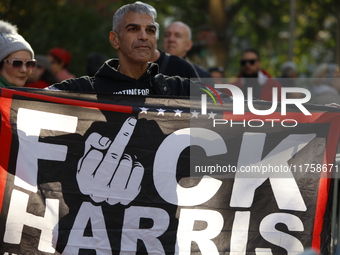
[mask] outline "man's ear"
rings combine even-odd
[[[112,46],[117,50],[119,49],[119,38],[117,33],[113,31],[110,31],[109,38],[109,40]]]
[[[193,41],[191,40],[190,39],[187,43],[186,51],[188,51],[192,48],[193,44]]]

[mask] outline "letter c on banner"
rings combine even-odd
[[[222,183],[221,181],[205,175],[195,187],[185,188],[181,187],[177,182],[176,175],[177,163],[181,153],[184,149],[192,145],[199,146],[203,148],[208,156],[212,156],[227,153],[227,148],[224,141],[220,135],[213,131],[201,128],[184,128],[176,131],[168,136],[162,143],[156,153],[153,172],[155,186],[161,197],[168,202],[176,205],[185,206],[192,206],[204,203],[213,197],[220,187]]]

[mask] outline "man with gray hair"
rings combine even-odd
[[[177,75],[181,77],[190,79],[199,77],[193,65],[184,59],[175,55],[172,55],[161,50],[156,48],[152,58],[150,61],[158,64],[160,73],[170,76],[175,76]],[[154,16],[155,20],[157,16],[157,10],[152,6],[140,1],[135,2],[138,3],[143,4],[150,9]],[[159,26],[156,22],[157,30],[157,35],[156,33],[157,41],[159,38],[159,30],[158,32]]]
[[[116,11],[113,18],[113,29],[109,35],[109,42],[118,52],[119,59],[108,59],[93,77],[85,76],[74,79],[69,79],[47,88],[51,90],[86,91],[101,94],[139,95],[144,96],[153,95],[190,96],[190,80],[175,76],[171,77],[165,76],[159,81],[157,64],[149,62],[155,50],[156,44],[156,28],[154,17],[147,6],[137,3],[125,5]],[[114,140],[101,135],[101,131],[90,133],[85,142],[83,157],[78,161],[77,181],[80,192],[85,195],[89,195],[93,202],[98,203],[106,202],[110,205],[127,205],[138,196],[144,172],[144,166],[138,161],[136,156],[124,151],[131,138],[138,121],[134,112],[124,122]],[[63,250],[63,254],[74,254],[74,252]],[[105,149],[107,151],[104,158],[102,156]],[[119,123],[115,118],[114,125]],[[107,115],[109,123],[111,116]],[[99,125],[106,124],[102,121]]]
[[[283,86],[281,87],[297,87],[296,83],[298,76],[298,72],[297,67],[295,63],[290,61],[287,61],[282,64],[280,68],[281,70],[281,77],[277,78],[278,82]],[[301,94],[300,93],[296,93],[290,92],[291,93],[287,93],[287,98],[300,98],[301,96]]]
[[[118,51],[118,59],[108,59],[93,77],[84,76],[76,79],[69,79],[46,88],[52,90],[86,91],[91,92],[114,94],[137,95],[141,95],[145,96],[158,94],[180,96],[190,96],[190,80],[181,78],[176,76],[172,77],[165,76],[165,79],[154,78],[158,73],[158,65],[150,62],[156,47],[156,37],[157,27],[152,10],[143,4],[137,3],[131,3],[123,6],[116,11],[113,17],[113,25],[112,30],[109,35],[109,43]]]
[[[188,59],[187,54],[189,52],[193,45],[191,28],[186,24],[180,21],[177,21],[170,24],[166,29],[164,34],[163,47],[165,52],[183,58],[187,61],[193,65],[200,78],[210,78],[211,76],[209,72],[200,66],[193,63]]]

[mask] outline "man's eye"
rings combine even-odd
[[[150,32],[148,33],[154,34],[157,32],[153,29],[150,29],[146,31]]]
[[[138,29],[134,27],[132,27],[127,30],[129,31],[136,31]]]

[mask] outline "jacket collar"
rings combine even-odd
[[[158,64],[150,62],[148,63],[148,67],[146,71],[139,79],[141,79],[147,76],[151,75],[152,77],[159,73],[159,68]],[[110,67],[115,69],[116,72],[119,65],[119,59],[109,59],[111,60],[107,60],[106,62]]]

